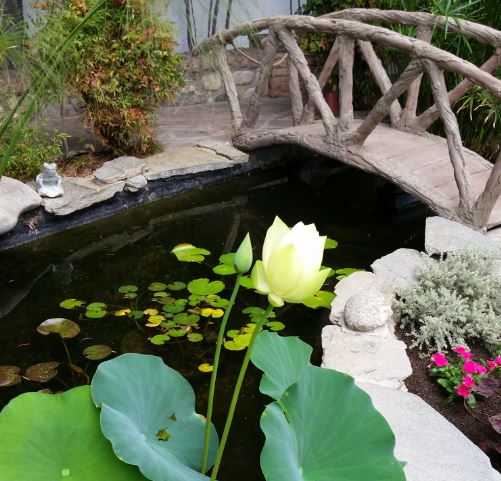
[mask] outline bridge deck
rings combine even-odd
[[[339,145],[334,147],[325,141],[325,131],[320,121],[312,124],[262,131],[264,144],[288,142],[310,147],[314,151],[350,163],[350,159],[358,158],[367,163],[365,167],[356,162],[363,170],[372,171],[371,165],[377,168],[381,174],[430,206],[441,215],[456,219],[459,196],[449,155],[446,139],[436,136],[425,137],[399,131],[384,125],[379,125],[362,146],[352,146],[345,148]],[[481,194],[493,167],[491,163],[472,151],[464,149],[466,167],[470,175],[473,190],[477,197]],[[491,213],[487,228],[492,228],[501,224],[501,198]],[[360,124],[361,120],[354,120],[354,128]],[[347,153],[347,159],[341,158]]]

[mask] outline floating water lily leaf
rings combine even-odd
[[[157,292],[164,291],[167,287],[168,286],[164,283],[158,282],[153,282],[148,286],[148,290],[155,292]]]
[[[202,262],[205,258],[205,256],[210,255],[210,251],[202,248],[198,248],[192,245],[187,243],[176,245],[171,251],[177,258],[179,261],[190,262]]]
[[[303,342],[298,337],[283,337],[271,332],[263,331],[258,334],[252,353],[251,360],[254,365],[264,372],[260,385],[260,391],[276,400],[280,399],[287,388],[296,382],[305,368],[309,365],[312,349],[308,344]]]
[[[196,325],[198,322],[200,318],[198,315],[194,314],[189,314],[184,312],[182,313],[177,314],[173,317],[173,321],[175,324],[186,325]]]
[[[238,351],[243,350],[247,347],[244,345],[238,344],[233,341],[235,340],[227,341],[225,340],[223,344],[226,349],[232,351]]]
[[[127,463],[137,465],[147,478],[157,481],[208,481],[207,477],[200,473],[205,423],[205,418],[195,413],[195,397],[192,387],[178,372],[166,366],[159,357],[136,354],[126,354],[100,364],[92,382],[92,393],[95,403],[101,407],[101,425],[102,431],[112,444],[116,454]],[[211,440],[209,448],[208,469],[213,465],[218,443],[216,430],[211,426]],[[161,430],[166,430],[171,435],[167,441],[157,439],[157,434]],[[119,477],[110,476],[108,480],[114,479],[122,481]]]
[[[344,268],[340,269],[337,269],[336,272],[336,279],[339,280],[340,280],[346,277],[355,272],[359,272],[363,271],[363,269],[349,268]]]
[[[16,366],[5,365],[0,367],[0,387],[9,387],[17,384],[21,382],[22,378],[20,374],[20,368]]]
[[[53,319],[48,319],[40,324],[37,328],[37,330],[40,334],[47,335],[52,333],[59,334],[62,339],[69,339],[73,338],[79,334],[80,328],[78,324],[70,320],[63,318],[51,318]]]
[[[164,312],[172,314],[176,314],[181,312],[185,310],[186,305],[189,301],[186,299],[178,299],[172,304],[165,305],[161,308]]]
[[[166,334],[161,334],[153,336],[149,339],[152,344],[158,345],[162,345],[166,343],[166,342],[170,340],[170,336]]]
[[[129,299],[133,299],[137,297],[137,293],[128,293],[124,295],[124,298]]]
[[[205,278],[200,278],[191,281],[187,286],[190,293],[201,296],[218,294],[220,292],[224,289],[225,285],[222,281],[215,281],[209,282],[209,279]]]
[[[222,309],[216,308],[218,309],[209,308],[205,308],[201,310],[200,314],[204,317],[220,318],[224,315],[224,311]]]
[[[310,308],[316,309],[322,307],[326,308],[330,308],[332,302],[336,296],[334,293],[327,291],[318,291],[315,295],[308,299],[303,302],[304,305]]]
[[[321,266],[320,270],[329,269],[329,274],[328,272],[327,278],[334,277],[332,276],[336,275],[336,270],[332,268],[325,266]]]
[[[224,254],[219,257],[219,261],[221,264],[233,266],[234,264],[234,260],[235,254],[233,253],[226,253],[228,254]]]
[[[120,286],[118,289],[119,292],[124,294],[131,293],[135,293],[138,291],[138,287],[134,285],[123,285],[125,286]]]
[[[246,308],[242,310],[242,313],[248,315],[251,319],[252,320],[259,320],[264,315],[265,311],[265,310],[259,307],[252,306]],[[276,315],[273,311],[269,316],[269,318],[274,318],[277,316]]]
[[[87,311],[101,311],[106,309],[106,304],[101,302],[94,302],[86,306]]]
[[[249,276],[242,276],[240,279],[240,285],[245,288],[249,289],[253,289],[254,287],[252,280]]]
[[[213,270],[214,273],[220,275],[231,275],[236,274],[236,270],[234,266],[225,264],[221,264],[214,267]]]
[[[104,481],[116,480],[125,481],[147,481],[136,468],[120,461],[114,453],[108,440],[103,436],[99,424],[99,412],[93,404],[90,394],[90,386],[82,386],[57,395],[38,393],[25,393],[13,399],[3,410],[0,415],[0,458],[2,479],[30,481],[81,480]]]
[[[153,315],[148,318],[148,323],[147,321],[146,326],[151,327],[156,327],[160,325],[165,319],[166,318],[162,315]]]
[[[176,282],[167,285],[167,288],[172,291],[177,291],[182,290],[186,288],[186,284],[182,282],[178,281],[174,281]]]
[[[160,292],[155,292],[153,296],[155,297],[153,298],[163,298],[168,297],[168,293],[164,291],[158,291]]]
[[[117,317],[121,317],[129,315],[132,312],[131,309],[125,308],[127,309],[122,309],[115,312],[114,315]]]
[[[234,338],[240,334],[240,331],[238,330],[230,330],[226,332],[226,336],[229,338]]]
[[[113,349],[109,346],[105,345],[95,345],[87,347],[83,350],[83,354],[87,359],[92,360],[100,360],[104,359],[108,357],[113,353]]]
[[[211,365],[207,363],[203,363],[198,366],[198,370],[204,373],[211,373],[213,370],[213,365]]]
[[[267,326],[270,331],[280,331],[284,329],[286,325],[281,322],[277,321],[271,321],[267,323],[266,324],[266,328]]]
[[[282,337],[275,333],[263,332],[258,336],[251,360],[265,373],[260,390],[279,400],[268,405],[261,418],[261,427],[267,438],[261,456],[261,467],[267,481],[282,481],[286,479],[296,481],[329,481],[333,479],[342,479],[346,481],[406,481],[402,465],[394,456],[395,438],[385,419],[373,406],[369,396],[355,385],[351,376],[331,370],[313,366],[307,361],[312,348],[296,338]],[[290,381],[294,384],[286,386]]]
[[[59,304],[62,308],[70,310],[80,307],[84,306],[85,305],[85,301],[74,299],[68,299],[64,300]]]
[[[189,305],[194,307],[199,305],[202,302],[206,300],[206,296],[202,295],[199,295],[191,294],[188,299],[189,301]]]
[[[157,315],[159,311],[156,309],[150,308],[143,310],[143,313],[150,316],[153,315]]]
[[[57,362],[49,362],[43,363],[36,364],[28,368],[24,374],[24,378],[30,381],[41,382],[47,382],[54,378],[58,373],[57,369],[60,363]]]
[[[206,298],[206,302],[211,306],[217,308],[225,308],[229,305],[229,300],[222,298],[217,295],[208,295]]]
[[[172,337],[181,337],[186,335],[187,333],[188,332],[184,329],[171,329],[168,331],[168,335]]]
[[[333,249],[338,247],[338,242],[333,239],[327,237],[325,242],[324,249],[324,250]]]
[[[136,319],[141,319],[144,315],[143,311],[133,310],[135,311],[131,311],[128,315],[129,318]]]
[[[188,340],[192,342],[199,342],[203,340],[203,336],[199,333],[194,333],[192,332],[187,335]]]
[[[99,319],[105,317],[107,313],[105,310],[87,310],[85,314],[87,318],[95,319]]]

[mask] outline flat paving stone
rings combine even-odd
[[[144,159],[140,159],[130,156],[122,156],[106,162],[98,169],[94,173],[95,179],[103,183],[110,184],[133,177],[140,175],[147,170],[148,166]]]

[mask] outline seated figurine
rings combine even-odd
[[[62,180],[61,176],[57,172],[57,167],[55,163],[44,163],[43,167],[43,171],[37,175],[36,179],[37,185],[37,190],[40,196],[52,198],[56,197],[61,196],[64,192],[62,185]]]

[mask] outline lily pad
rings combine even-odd
[[[57,369],[59,366],[59,362],[48,362],[46,363],[42,363],[36,364],[28,368],[24,374],[24,378],[30,381],[40,382],[44,383],[49,381],[55,377],[58,373]]]
[[[220,275],[232,275],[236,273],[236,269],[233,265],[221,264],[214,267],[213,270],[214,273]]]
[[[221,264],[233,266],[234,264],[235,253],[226,253],[228,254],[224,254],[219,257],[219,261]]]
[[[192,325],[192,326],[197,324],[200,318],[198,315],[194,314],[189,314],[185,312],[177,314],[173,317],[173,321],[177,324],[182,325]]]
[[[202,248],[198,248],[192,245],[187,243],[176,245],[171,251],[177,258],[179,261],[190,262],[202,262],[205,258],[205,256],[210,255],[210,251]]]
[[[127,316],[131,313],[131,309],[125,308],[127,309],[123,309],[116,311],[115,311],[114,315],[117,317],[122,317]]]
[[[43,335],[47,335],[52,333],[60,335],[62,339],[70,339],[75,337],[80,333],[80,328],[78,324],[70,320],[63,318],[51,318],[53,319],[48,319],[40,324],[37,328],[38,332]]]
[[[221,309],[217,308],[216,309],[210,308],[205,308],[201,310],[200,314],[204,317],[220,318],[223,317],[224,313],[225,312]]]
[[[133,310],[135,311],[131,311],[128,315],[129,318],[136,319],[141,319],[144,315],[143,311]]]
[[[203,363],[198,366],[198,370],[204,373],[211,373],[213,370],[213,365],[207,363]]]
[[[146,481],[137,469],[119,460],[114,453],[108,440],[103,436],[99,424],[99,412],[93,404],[90,394],[90,386],[82,386],[57,395],[38,393],[25,393],[13,399],[0,414],[0,454],[2,479],[30,481],[81,480],[104,481],[116,480],[125,481]]]
[[[353,273],[363,271],[363,269],[351,268],[344,268],[340,269],[336,269],[336,279],[339,280],[343,279],[343,278],[347,277]]]
[[[249,276],[242,276],[240,279],[240,285],[245,288],[249,289],[253,289],[254,287],[252,280]]]
[[[129,299],[133,299],[137,297],[137,293],[131,292],[126,294],[125,293],[124,298]]]
[[[108,357],[113,353],[113,349],[109,346],[105,345],[95,345],[87,347],[83,350],[83,354],[87,359],[92,360],[100,360],[104,359]]]
[[[106,304],[101,302],[93,302],[86,306],[87,311],[101,311],[106,309]]]
[[[138,291],[138,287],[134,285],[123,285],[125,286],[120,286],[118,289],[119,292],[125,294],[131,293],[135,293]]]
[[[226,349],[232,351],[240,351],[246,349],[247,346],[235,343],[234,339],[230,341],[224,341],[224,343],[223,344]]]
[[[182,337],[186,335],[187,333],[188,332],[184,329],[171,329],[168,331],[168,335],[172,337]]]
[[[22,378],[20,374],[20,368],[16,366],[5,365],[0,367],[0,387],[9,387],[17,384],[21,382]]]
[[[271,331],[280,331],[284,329],[286,325],[281,322],[277,321],[271,321],[266,323],[266,327]]]
[[[206,296],[206,301],[211,307],[220,308],[225,308],[229,305],[229,300],[222,298],[217,295],[210,295]]]
[[[160,292],[155,292],[153,296],[155,297],[153,298],[163,298],[168,297],[169,294],[167,292],[163,291],[158,291]]]
[[[214,281],[210,282],[208,278],[200,278],[191,281],[187,286],[190,293],[197,295],[203,296],[213,294],[211,295],[217,294],[224,289],[225,285],[222,281]]]
[[[158,345],[162,345],[166,343],[166,342],[170,340],[170,336],[166,334],[161,334],[153,336],[149,339],[152,344]]]
[[[188,303],[188,299],[177,299],[174,304],[171,304],[165,305],[161,308],[164,312],[172,314],[176,314],[184,311],[187,303]]]
[[[84,306],[85,305],[85,301],[74,299],[68,299],[64,300],[59,304],[62,308],[70,310],[80,307]]]
[[[186,284],[182,282],[178,281],[176,281],[172,283],[167,285],[167,288],[172,291],[177,291],[182,290],[186,288]]]
[[[202,334],[198,333],[192,333],[194,332],[187,334],[187,339],[191,342],[199,342],[203,340],[203,338]]]
[[[101,409],[101,430],[111,443],[118,457],[127,463],[137,465],[145,476],[154,481],[207,481],[208,477],[200,473],[205,425],[205,418],[195,412],[195,397],[192,387],[179,373],[165,365],[159,357],[136,354],[126,354],[100,364],[92,382],[92,393],[94,401]],[[211,426],[211,440],[209,448],[208,469],[213,465],[218,443],[216,430]],[[170,434],[169,440],[158,439],[157,434],[163,430]],[[121,479],[118,477],[111,477],[108,479]]]
[[[334,293],[327,291],[318,291],[316,294],[303,302],[304,305],[310,308],[316,309],[322,307],[326,308],[330,308],[332,302],[336,296]]]
[[[335,240],[327,237],[325,242],[324,249],[324,250],[333,249],[338,247],[338,242]]]
[[[155,292],[157,292],[164,291],[167,287],[168,286],[164,283],[158,282],[153,282],[148,286],[148,290]]]
[[[87,310],[85,314],[87,318],[95,319],[99,319],[105,317],[107,314],[108,313],[104,310]]]

